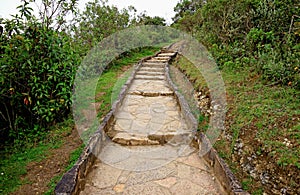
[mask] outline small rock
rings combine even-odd
[[[287,193],[287,189],[286,188],[282,188],[281,191],[282,194],[286,194]]]
[[[200,96],[200,100],[205,99],[206,98],[205,94],[204,96]]]
[[[124,191],[125,187],[125,185],[123,184],[120,184],[116,185],[113,189],[114,191],[118,193],[122,193]]]
[[[250,171],[250,175],[254,178],[257,178],[257,174],[256,174],[254,169]]]
[[[262,184],[267,184],[269,181],[270,177],[268,173],[266,172],[265,172],[261,174],[260,177]]]
[[[215,110],[218,110],[220,106],[218,105],[217,105],[213,106],[214,111]]]

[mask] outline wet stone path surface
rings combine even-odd
[[[94,164],[91,172],[88,176],[85,188],[80,194],[173,194],[223,194],[220,185],[215,179],[211,170],[198,155],[198,149],[191,146],[189,136],[192,133],[182,115],[174,93],[170,88],[166,80],[165,66],[175,53],[162,53],[144,62],[136,74],[132,84],[120,107],[115,114],[115,120],[114,124],[107,133],[113,142],[106,143],[99,156],[99,160]]]

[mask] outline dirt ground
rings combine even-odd
[[[71,134],[63,138],[63,146],[56,149],[52,149],[49,154],[45,159],[40,162],[34,162],[30,163],[27,167],[27,174],[22,177],[22,180],[28,181],[28,183],[20,187],[17,191],[12,194],[17,195],[25,195],[42,194],[49,190],[49,186],[47,186],[53,177],[57,176],[63,173],[66,166],[68,165],[70,154],[82,144],[82,141],[79,136],[77,130],[73,129]]]

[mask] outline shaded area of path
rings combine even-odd
[[[167,63],[175,53],[161,53],[156,56],[144,62],[136,74],[132,84],[120,107],[115,114],[115,121],[106,134],[114,141],[105,145],[99,156],[102,162],[98,161],[94,164],[91,172],[86,180],[85,189],[79,194],[190,194],[224,194],[221,185],[215,180],[211,169],[206,165],[204,160],[199,158],[197,153],[198,149],[190,146],[192,131],[182,115],[179,105],[173,92],[166,81],[166,76],[165,67]]]

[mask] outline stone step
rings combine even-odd
[[[149,145],[159,145],[160,143],[159,141],[155,140],[151,140],[146,136],[148,135],[126,133],[118,133],[112,138],[112,142],[113,141],[119,144],[123,145],[132,146]]]
[[[169,61],[167,60],[161,60],[153,58],[151,59],[146,61],[146,62],[159,63],[165,63]]]
[[[166,56],[157,56],[155,57],[154,58],[154,59],[159,60],[167,60],[167,61],[171,59],[170,57]]]
[[[117,147],[112,142],[104,145],[99,156],[99,160],[95,161],[87,177],[81,178],[86,180],[83,185],[80,195],[93,194],[151,194],[155,195],[170,194],[208,194],[212,195],[223,194],[230,194],[229,191],[222,190],[221,182],[216,181],[216,177],[222,173],[215,173],[203,158],[199,158],[199,150],[193,147],[188,146],[184,147],[174,147],[167,145],[163,146],[159,145],[141,146],[127,146]],[[249,193],[237,192],[234,194],[247,194]],[[64,185],[68,186],[68,182]]]
[[[163,75],[164,76],[158,75],[137,75],[136,74],[135,79],[142,80],[165,80],[165,76]]]
[[[144,62],[142,65],[142,67],[151,67],[160,68],[164,68],[165,66],[165,64],[159,63],[154,63]]]
[[[148,72],[159,72],[164,73],[165,71],[165,69],[164,68],[156,67],[141,67],[140,70],[141,71],[145,72],[143,71]]]
[[[186,130],[187,131],[181,132],[156,132],[158,133],[148,135],[148,139],[152,140],[159,141],[160,144],[166,144],[166,143],[174,145],[181,144],[187,144],[190,142],[191,138],[192,132],[190,132]]]
[[[155,62],[147,61],[142,63],[145,65],[161,65],[166,66],[166,63],[162,62]]]
[[[173,92],[167,91],[160,91],[162,92],[149,91],[145,92],[141,91],[131,91],[127,94],[132,95],[138,95],[146,97],[151,97],[166,96],[173,96],[174,94]]]
[[[177,53],[161,53],[157,55],[160,57],[162,56],[163,57],[171,57],[175,55]]]
[[[165,75],[164,72],[155,72],[143,71],[139,71],[135,74],[138,75],[145,75],[160,76],[164,76]]]
[[[129,94],[132,93],[134,93],[134,95],[153,94],[160,94],[167,95],[174,94],[174,92],[166,85],[166,81],[164,80],[140,80],[136,79],[138,80],[134,80],[129,90]]]
[[[152,145],[156,145],[160,144],[162,145],[167,143],[172,145],[187,144],[190,142],[191,138],[190,136],[192,135],[191,133],[186,131],[187,132],[177,133],[160,133],[148,135],[146,134],[140,134],[134,133],[122,132],[116,133],[116,134],[112,139],[113,142],[123,145],[131,146]]]

